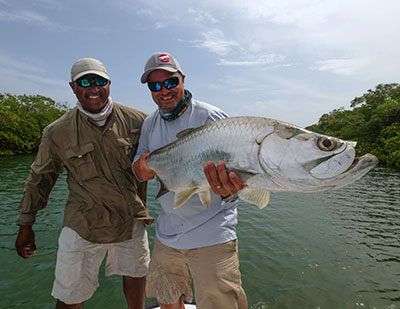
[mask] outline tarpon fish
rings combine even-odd
[[[210,160],[216,163],[219,159],[225,162],[229,171],[234,171],[247,186],[237,194],[239,198],[262,208],[268,204],[270,197],[270,192],[315,192],[345,186],[360,178],[375,166],[378,162],[377,158],[369,153],[359,158],[355,157],[355,150],[356,142],[347,141],[312,132],[288,123],[276,120],[258,117],[232,117],[203,125],[194,129],[188,129],[178,134],[178,140],[152,152],[148,158],[147,164],[156,174],[162,185],[159,195],[167,190],[175,192],[175,209],[183,204],[194,194],[198,194],[202,203],[207,207],[210,205],[210,189],[202,167]]]

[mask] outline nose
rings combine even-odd
[[[165,94],[169,92],[169,88],[168,90],[165,85],[162,84],[160,92],[161,94]]]

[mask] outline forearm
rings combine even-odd
[[[19,208],[20,215],[17,221],[17,225],[31,225],[35,223],[36,212],[46,207],[49,195],[57,179],[58,175],[54,173],[41,174],[37,174],[31,170],[31,173],[25,184],[24,193],[20,203]]]

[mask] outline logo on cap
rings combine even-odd
[[[170,59],[168,55],[166,54],[162,54],[159,56],[159,60],[162,62],[166,63],[170,61]]]

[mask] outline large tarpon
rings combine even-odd
[[[198,194],[203,204],[208,207],[210,203],[210,189],[202,167],[207,161],[211,160],[216,163],[219,159],[225,162],[229,171],[234,171],[245,182],[246,187],[238,193],[239,198],[263,208],[269,203],[270,192],[312,192],[341,187],[351,183],[364,175],[378,163],[377,157],[367,154],[359,158],[355,156],[355,142],[341,140],[337,138],[319,134],[304,129],[281,121],[258,117],[232,117],[207,124],[197,128],[185,130],[179,134],[176,141],[152,152],[147,161],[149,167],[155,171],[164,188],[175,193],[175,207],[179,207],[184,203],[194,194]]]

